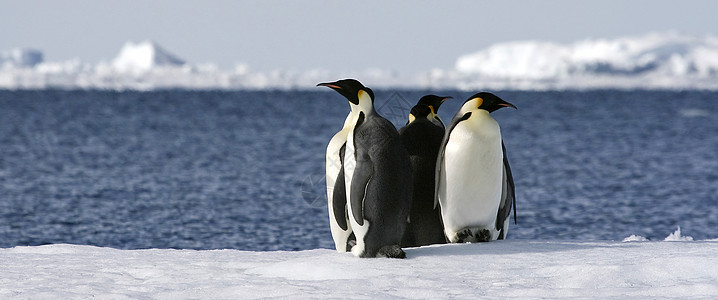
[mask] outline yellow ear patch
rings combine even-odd
[[[367,92],[363,90],[359,90],[357,95],[358,99],[361,99],[363,97],[369,97],[369,96]]]
[[[483,103],[484,100],[480,97],[475,97],[477,98],[471,99],[476,101],[476,108],[480,107]]]
[[[432,114],[436,114],[436,112],[433,106],[434,105],[429,105],[429,107],[431,111]]]
[[[409,123],[411,123],[415,120],[415,116],[414,115],[410,113],[408,117],[409,121]]]

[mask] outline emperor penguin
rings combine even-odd
[[[452,97],[442,97],[434,95],[426,95],[411,109],[408,123],[398,131],[402,141],[409,154],[411,165],[413,185],[411,210],[407,223],[407,227],[402,242],[402,247],[414,247],[435,244],[442,244],[446,241],[439,207],[434,206],[436,162],[445,132],[445,126],[437,114],[438,108],[443,102]]]
[[[430,109],[431,113],[427,118],[432,121],[435,125],[442,127],[440,128],[445,128],[443,121],[438,114],[438,110],[442,103],[448,99],[450,99],[453,97],[444,97],[433,95],[425,95],[419,100],[416,106],[426,106]],[[410,117],[410,123],[411,121],[411,115]]]
[[[453,118],[444,137],[437,161],[436,174],[437,179],[436,190],[436,200],[440,206],[445,235],[449,242],[482,242],[505,238],[507,234],[511,209],[514,208],[514,221],[516,219],[514,182],[501,135],[499,124],[489,114],[503,107],[517,107],[488,92],[480,92],[468,98]]]
[[[356,239],[352,232],[351,225],[348,214],[345,183],[344,160],[344,156],[348,134],[356,123],[359,111],[351,109],[347,116],[340,131],[335,134],[331,139],[326,150],[325,168],[326,172],[326,182],[328,205],[328,210],[330,222],[330,229],[335,245],[335,249],[339,252],[348,252],[355,245]],[[329,83],[319,84],[320,85],[329,86]]]
[[[349,100],[351,111],[347,119],[349,123],[342,164],[344,181],[337,177],[334,188],[335,195],[344,184],[346,203],[346,212],[335,207],[333,210],[335,221],[347,217],[356,240],[350,251],[357,257],[380,257],[405,258],[405,253],[399,246],[405,229],[411,203],[411,174],[409,157],[393,124],[378,114],[374,108],[374,92],[355,79],[344,79],[335,82],[321,83],[317,86],[325,86],[333,89]]]

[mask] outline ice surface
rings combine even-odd
[[[718,36],[689,36],[674,31],[611,39],[588,39],[569,44],[561,44],[545,41],[518,41],[495,44],[485,49],[458,57],[454,69],[435,69],[415,74],[402,74],[393,70],[381,69],[333,71],[318,69],[305,71],[279,70],[264,72],[252,71],[248,64],[240,63],[229,70],[223,70],[210,63],[200,64],[186,62],[164,49],[155,42],[147,41],[139,43],[127,42],[113,61],[90,64],[74,60],[66,62],[43,62],[41,52],[13,50],[0,55],[0,88],[18,89],[59,88],[136,89],[140,90],[174,88],[207,89],[270,89],[313,88],[316,83],[332,78],[353,77],[372,87],[487,89],[586,89],[591,88],[718,89]]]
[[[47,299],[106,298],[119,299],[253,299],[274,297],[285,298],[344,298],[348,299],[421,298],[499,299],[514,298],[629,298],[649,299],[671,297],[690,298],[713,297],[718,294],[718,241],[638,242],[614,242],[507,240],[480,244],[450,244],[407,249],[407,259],[360,259],[348,254],[326,249],[286,252],[281,251],[257,252],[230,250],[197,251],[191,250],[124,250],[63,244],[0,249],[0,258],[3,268],[0,278],[0,298]]]

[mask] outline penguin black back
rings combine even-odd
[[[393,124],[378,114],[373,107],[374,97],[373,91],[352,78],[317,85],[331,87],[349,100],[352,118],[347,119],[349,126],[343,163],[349,224],[356,239],[356,243],[351,250],[353,254],[362,257],[375,257],[379,256],[401,258],[406,256],[399,246],[405,229],[411,203],[411,178],[409,157]],[[339,210],[335,214],[342,214]]]
[[[404,146],[408,151],[411,163],[412,175],[412,205],[406,231],[401,246],[411,247],[442,243],[446,242],[439,207],[434,205],[436,159],[444,136],[444,127],[434,122],[435,111],[430,105],[439,105],[447,98],[430,95],[434,97],[424,96],[411,110],[408,124],[400,129],[400,135]]]
[[[364,236],[364,252],[360,256],[365,257],[386,256],[395,257],[396,253],[404,253],[398,249],[406,227],[406,219],[410,211],[411,199],[411,177],[409,157],[393,124],[377,114],[367,114],[366,117],[360,117],[354,132],[354,138],[356,165],[353,174],[350,198],[353,218],[362,226],[366,225],[363,220],[369,223],[368,231]]]

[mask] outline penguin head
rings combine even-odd
[[[368,105],[373,105],[374,99],[374,93],[370,88],[366,87],[358,81],[354,79],[343,79],[333,82],[320,83],[316,86],[325,86],[331,88],[339,93],[348,99],[350,103],[356,105],[360,105],[360,103],[368,100],[369,101]]]
[[[409,119],[407,124],[409,124],[413,122],[417,119],[426,118],[424,119],[429,119],[433,118],[433,114],[432,110],[429,105],[417,104],[411,110],[409,115]]]
[[[470,105],[472,109],[482,109],[487,111],[490,113],[504,107],[511,107],[517,110],[517,107],[510,103],[503,100],[497,96],[491,93],[485,92],[479,92],[468,98],[464,104],[464,106]]]
[[[420,105],[425,105],[429,107],[434,115],[436,115],[440,106],[445,100],[453,98],[451,97],[444,97],[433,95],[426,95],[421,98],[417,104],[417,106]]]

